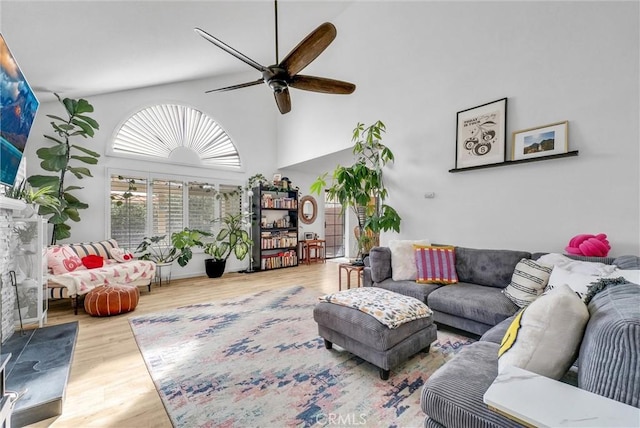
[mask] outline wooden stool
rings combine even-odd
[[[347,289],[350,289],[351,283],[351,272],[355,271],[357,276],[357,287],[361,287],[361,274],[364,269],[364,266],[358,265],[353,265],[349,263],[340,263],[339,266],[339,290],[341,290],[342,284],[342,270],[345,270],[347,277]]]
[[[301,252],[302,260],[308,264],[312,262],[316,263],[319,262],[325,262],[325,240],[316,239],[314,240],[306,240],[300,241],[301,247]]]

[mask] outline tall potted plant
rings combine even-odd
[[[358,221],[356,232],[358,247],[358,258],[359,262],[372,246],[378,245],[379,232],[393,230],[399,233],[401,218],[393,207],[385,203],[388,193],[383,180],[383,169],[386,164],[395,160],[392,151],[381,142],[382,134],[386,132],[386,127],[383,122],[377,121],[371,125],[366,127],[363,123],[358,123],[353,131],[352,138],[355,161],[351,166],[337,166],[332,175],[331,185],[327,187],[327,172],[321,175],[311,184],[311,192],[319,195],[326,190],[329,198],[337,200],[342,206],[343,211],[350,208],[354,213]]]
[[[233,253],[238,260],[243,260],[248,254],[253,243],[247,231],[248,223],[248,215],[240,213],[236,214],[229,213],[224,216],[213,221],[220,223],[220,228],[214,240],[204,245],[204,252],[212,258],[205,259],[205,269],[208,277],[213,278],[220,277],[224,272],[228,257]]]
[[[98,163],[99,154],[80,145],[72,144],[72,140],[76,137],[93,137],[100,124],[86,114],[94,111],[93,106],[85,99],[78,100],[67,98],[61,99],[59,95],[55,94],[59,102],[64,106],[67,116],[63,118],[55,115],[46,115],[52,119],[51,125],[56,136],[44,135],[46,139],[53,143],[53,146],[40,148],[35,152],[41,160],[40,166],[43,170],[57,173],[53,175],[33,175],[26,180],[35,188],[50,187],[60,204],[57,210],[44,206],[40,206],[40,215],[52,214],[48,221],[54,225],[53,229],[52,244],[59,240],[71,237],[69,221],[80,221],[79,210],[88,208],[88,204],[79,200],[72,192],[84,188],[79,186],[65,184],[66,173],[69,172],[79,179],[92,176],[88,167],[73,164],[79,162],[89,165],[94,165]]]

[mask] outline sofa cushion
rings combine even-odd
[[[389,248],[391,252],[391,264],[392,278],[397,281],[402,280],[416,280],[417,276],[417,269],[414,254],[414,245],[428,246],[431,243],[427,240],[389,240]]]
[[[620,269],[625,269],[640,270],[640,257],[631,255],[626,255],[615,258],[612,264],[616,265]]]
[[[640,285],[629,283],[623,283],[609,286],[595,295],[588,305],[590,316],[581,345],[578,362],[578,386],[583,389],[640,408],[640,311]]]
[[[523,258],[531,258],[531,253],[522,251],[482,249],[475,249],[460,247],[456,247],[456,269],[459,281],[469,283],[493,287],[504,288],[510,283],[514,269],[518,262]]]
[[[461,317],[492,326],[513,315],[519,308],[505,296],[500,288],[488,287],[479,284],[461,283],[444,286],[435,290],[428,295],[427,304],[432,310],[446,313]]]
[[[500,345],[509,327],[513,321],[513,319],[517,316],[519,312],[517,313],[499,323],[486,332],[480,337],[479,341],[487,341],[495,343]]]
[[[427,304],[428,295],[435,290],[443,286],[439,284],[420,284],[413,281],[393,281],[390,277],[384,280],[375,284],[375,286],[397,293],[407,296],[413,297]]]
[[[521,427],[519,424],[489,409],[483,401],[483,396],[497,376],[497,354],[499,345],[489,342],[477,342],[466,346],[453,358],[431,375],[424,384],[421,395],[421,408],[431,419],[446,427],[472,427],[476,428]]]
[[[525,307],[535,300],[544,290],[548,283],[553,267],[535,261],[530,259],[522,259],[516,266],[510,283],[503,291],[504,295],[520,308]]]
[[[566,285],[561,285],[546,293],[533,302],[517,315],[508,329],[501,344],[499,352],[498,371],[502,372],[506,366],[515,366],[543,376],[558,380],[564,375],[576,358],[578,349],[582,340],[584,329],[590,317],[586,306],[573,290]]]
[[[391,266],[391,250],[387,247],[372,247],[368,256],[371,269],[371,278],[374,283],[378,283],[392,277]]]

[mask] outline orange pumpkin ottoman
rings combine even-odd
[[[84,302],[85,311],[92,316],[107,316],[116,315],[132,311],[136,308],[139,300],[140,292],[136,286],[116,285],[107,285],[97,287],[89,292],[85,297]]]

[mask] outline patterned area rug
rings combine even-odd
[[[181,307],[171,311],[129,318],[133,333],[173,425],[177,427],[296,427],[357,425],[361,426],[422,427],[424,416],[419,405],[421,388],[426,379],[465,345],[473,341],[463,337],[440,332],[429,353],[419,353],[404,364],[392,370],[389,381],[381,381],[377,368],[336,346],[331,350],[325,349],[312,313],[319,295],[300,286],[264,292],[232,300]]]

